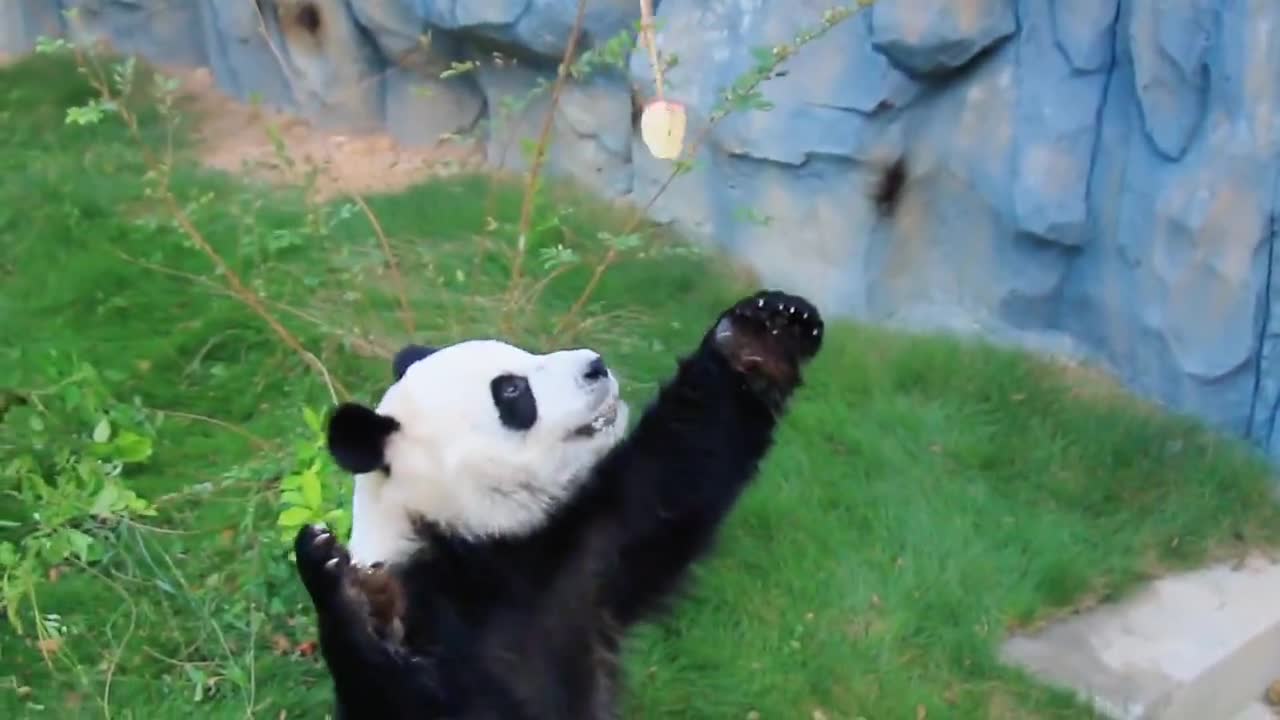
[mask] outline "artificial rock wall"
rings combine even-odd
[[[732,115],[714,129],[690,173],[677,179],[652,208],[652,214],[749,261],[769,284],[799,288],[831,312],[917,327],[963,329],[1103,361],[1139,392],[1249,439],[1280,459],[1280,278],[1275,283],[1275,216],[1280,195],[1280,3],[1274,0],[882,0],[805,48],[762,88],[774,110]],[[434,143],[442,134],[481,131],[494,164],[522,162],[511,135],[534,136],[546,105],[534,100],[517,123],[487,124],[506,102],[549,80],[572,27],[578,0],[5,0],[0,3],[0,52],[22,52],[41,34],[94,33],[154,61],[208,66],[224,90],[302,112],[319,124],[349,131],[384,128],[406,143]],[[660,50],[679,59],[667,75],[667,96],[689,104],[694,134],[723,89],[754,64],[752,48],[791,41],[839,0],[656,0]],[[575,176],[607,196],[648,201],[672,167],[649,156],[632,127],[632,98],[652,95],[652,72],[643,48],[632,51],[626,72],[598,73],[568,89],[556,119],[551,170]],[[902,211],[891,221],[877,220],[867,199],[878,167],[904,151],[912,169]],[[585,47],[598,46],[638,20],[638,0],[588,0]],[[440,79],[450,62],[480,61],[478,70]],[[72,5],[80,10],[73,28],[58,12]],[[519,62],[493,63],[494,51]]]

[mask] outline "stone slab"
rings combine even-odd
[[[1232,718],[1232,720],[1276,720],[1280,715],[1263,703],[1256,702],[1251,704],[1243,711]]]
[[[1001,650],[1003,659],[1050,684],[1071,689],[1090,700],[1100,713],[1117,720],[1211,720],[1254,711],[1267,686],[1280,676],[1280,564],[1256,556],[1243,563],[1216,565],[1188,573],[1162,578],[1119,603],[1107,605],[1050,626],[1033,635],[1012,637]]]

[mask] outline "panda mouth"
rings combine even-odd
[[[590,438],[601,432],[610,428],[616,423],[618,412],[617,398],[610,400],[590,422],[578,428],[571,434],[575,437]]]

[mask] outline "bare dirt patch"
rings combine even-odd
[[[385,133],[357,136],[340,134],[316,128],[300,117],[236,100],[219,90],[208,68],[188,69],[164,68],[163,72],[179,80],[184,106],[192,119],[199,160],[209,167],[278,184],[302,184],[314,173],[313,197],[320,201],[351,193],[363,195],[397,191],[427,179],[462,172],[474,172],[483,168],[484,148],[476,141],[448,141],[432,147],[403,147]],[[283,158],[271,136],[275,133],[286,151]]]

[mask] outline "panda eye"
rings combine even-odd
[[[515,376],[508,376],[503,378],[499,384],[499,396],[504,399],[516,399],[527,391],[527,381],[523,378]]]
[[[501,422],[507,428],[517,431],[527,431],[537,422],[537,405],[531,388],[526,378],[517,375],[507,374],[493,378],[490,385],[493,400]]]

